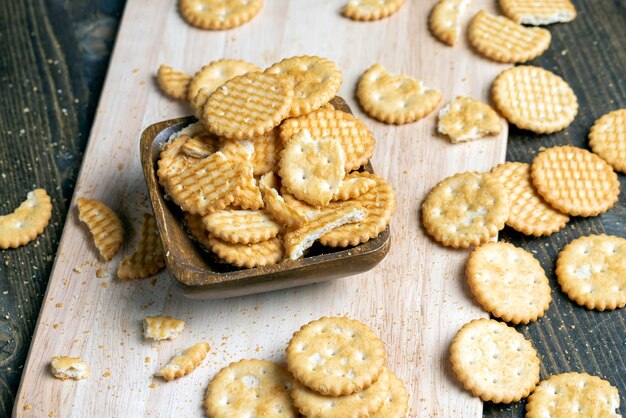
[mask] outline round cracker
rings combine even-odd
[[[611,165],[616,170],[626,174],[626,109],[620,109],[611,112],[603,116],[595,122],[589,134],[589,144],[592,150]]]
[[[432,9],[429,18],[429,28],[432,34],[439,40],[445,44],[451,46],[455,44],[458,38],[460,30],[460,17],[470,0],[439,0]]]
[[[503,228],[509,214],[509,199],[503,185],[498,181],[483,173],[466,172],[454,175],[445,179],[439,183],[430,191],[422,205],[422,216],[423,224],[428,234],[444,245],[455,248],[465,248],[481,244],[496,236],[499,230]]]
[[[362,21],[366,21],[379,20],[387,17],[398,11],[404,3],[404,0],[350,0],[343,10],[343,15],[353,20]]]
[[[276,264],[283,258],[284,250],[282,240],[277,237],[264,241],[252,244],[242,244],[226,242],[210,235],[208,241],[209,249],[217,255],[221,259],[238,267],[252,268]]]
[[[490,175],[502,183],[508,193],[510,205],[509,215],[506,224],[516,230],[526,235],[541,236],[547,236],[563,228],[569,220],[568,216],[551,207],[537,192],[531,181],[530,165],[518,162],[507,162],[493,168]]]
[[[359,321],[343,317],[324,317],[306,324],[294,334],[287,347],[286,361],[289,370],[299,382],[322,395],[329,396],[349,395],[363,390],[371,386],[383,372],[385,364],[385,350],[382,342],[371,329]]]
[[[209,95],[226,82],[231,79],[249,72],[261,71],[261,69],[255,65],[242,60],[230,59],[220,59],[202,67],[193,77],[190,82],[187,91],[187,98],[192,105],[196,96],[201,89],[208,89],[204,92]]]
[[[535,387],[539,379],[539,368],[540,362],[536,352],[532,345],[521,333],[501,322],[488,319],[477,319],[465,324],[457,333],[452,342],[450,350],[452,367],[457,377],[467,390],[484,401],[490,401],[496,403],[509,403],[518,401],[527,396]]]
[[[279,74],[293,79],[295,83],[294,86],[294,97],[289,116],[294,117],[309,113],[319,108],[331,100],[337,93],[342,83],[342,74],[338,67],[330,60],[316,56],[298,56],[285,59],[269,67],[265,72],[269,74]]]
[[[52,207],[51,200],[45,189],[38,188],[28,193],[27,198],[14,212],[6,215],[0,216],[0,249],[17,248],[28,243],[40,235],[48,224],[52,214]]]
[[[241,25],[249,21],[261,11],[263,0],[179,0],[179,11],[184,20],[190,24],[201,29],[220,30],[233,28]]]
[[[578,109],[578,101],[571,87],[560,77],[551,72],[539,67],[531,66],[518,66],[504,71],[498,75],[492,86],[491,92],[493,101],[498,111],[510,122],[522,129],[526,129],[536,133],[551,133],[559,131],[569,126],[576,116]]]
[[[292,387],[292,378],[288,371],[282,366],[269,361],[254,359],[248,359],[232,363],[219,371],[208,386],[204,401],[204,405],[207,415],[213,418],[237,418],[252,417],[296,418],[297,414],[289,394]]]
[[[511,244],[503,242],[492,242],[483,244],[470,253],[466,265],[466,273],[471,291],[483,308],[494,316],[515,324],[532,322],[543,316],[551,301],[550,288],[548,280],[543,269],[537,260],[529,253]]]
[[[406,418],[408,410],[409,394],[403,381],[396,376],[393,372],[388,369],[384,372],[389,375],[390,382],[388,396],[386,397],[382,406],[379,410],[370,416],[372,418]]]
[[[620,190],[620,184],[616,174],[610,165],[596,155],[584,149],[570,146],[558,146],[544,150],[537,155],[532,163],[531,170],[532,181],[538,193],[555,209],[573,216],[595,216],[611,209],[617,201]]]
[[[560,285],[568,297],[582,306],[600,311],[617,309],[626,306],[626,239],[602,234],[581,237],[569,243],[559,254],[557,261],[556,274]]]

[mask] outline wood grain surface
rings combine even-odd
[[[77,1],[54,2],[32,1],[0,2],[0,19],[0,131],[3,145],[0,149],[0,211],[10,212],[34,185],[45,186],[55,202],[54,222],[37,241],[21,249],[1,252],[3,260],[0,267],[0,288],[0,416],[8,416],[12,408],[15,392],[67,208],[77,170],[107,61],[107,57],[123,1],[100,0],[86,5]],[[626,56],[623,49],[625,5],[621,0],[604,0],[591,3],[575,2],[579,12],[577,20],[571,24],[551,26],[553,42],[549,51],[534,62],[563,75],[576,91],[582,109],[575,123],[564,133],[539,137],[512,129],[507,156],[509,160],[530,161],[540,147],[568,143],[586,146],[586,134],[594,119],[609,110],[626,105],[624,79]],[[594,231],[604,231],[624,236],[623,222],[626,214],[623,197],[619,205],[602,217],[586,220],[576,220],[564,231],[550,238],[529,240],[505,229],[504,238],[534,251],[550,275],[555,301],[544,319],[533,325],[519,328],[535,343],[543,359],[542,376],[569,370],[585,371],[603,376],[620,388],[623,406],[626,391],[623,336],[626,329],[624,311],[596,313],[576,307],[560,292],[552,274],[555,255],[572,238]],[[505,408],[486,404],[485,416],[512,417],[523,416],[523,402]],[[409,261],[420,262],[418,253]],[[107,385],[106,379],[102,378],[100,384]],[[295,315],[288,311],[280,314]],[[442,402],[435,398],[427,401]]]

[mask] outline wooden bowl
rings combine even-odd
[[[389,227],[376,238],[355,247],[334,249],[315,244],[303,259],[294,260],[285,260],[274,265],[248,269],[240,268],[221,262],[215,255],[204,249],[189,236],[184,227],[182,213],[179,207],[170,201],[164,199],[164,191],[159,184],[156,176],[157,162],[162,145],[172,134],[188,125],[197,121],[193,116],[159,122],[148,127],[142,133],[140,146],[142,164],[151,202],[166,256],[166,264],[170,273],[175,277],[180,289],[185,296],[195,299],[213,299],[246,295],[316,283],[358,274],[371,269],[383,259],[389,250],[390,242]],[[336,96],[331,102],[337,109],[351,113],[345,101]],[[373,171],[369,163],[364,169],[369,172]]]

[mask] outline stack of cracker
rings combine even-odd
[[[235,266],[250,268],[274,264],[284,259],[298,260],[316,242],[329,247],[355,246],[376,237],[385,230],[395,209],[395,193],[383,178],[360,170],[371,158],[375,143],[370,130],[351,114],[336,109],[330,103],[341,85],[342,76],[335,64],[325,58],[302,56],[283,60],[262,72],[254,65],[234,60],[221,60],[204,67],[192,78],[184,80],[178,75],[170,85],[162,66],[157,77],[165,92],[190,101],[200,122],[177,132],[165,146],[158,162],[158,177],[168,196],[186,212],[187,226],[196,240],[216,254],[222,260]]]

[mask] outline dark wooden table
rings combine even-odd
[[[45,291],[105,74],[125,0],[0,0],[0,213],[11,213],[34,187],[44,187],[52,197],[54,208],[51,223],[37,240],[16,250],[0,251],[0,416],[10,416],[26,355]],[[626,309],[601,313],[584,309],[569,300],[560,289],[554,276],[554,262],[559,251],[574,238],[592,233],[605,233],[626,237],[626,176],[620,175],[622,193],[619,203],[606,214],[591,219],[573,219],[565,229],[547,238],[531,239],[506,228],[500,238],[530,250],[536,255],[549,275],[554,299],[545,317],[531,325],[518,327],[536,346],[542,358],[541,377],[568,371],[585,372],[604,377],[620,389],[622,414],[626,414]],[[511,128],[506,160],[531,162],[540,148],[566,144],[587,147],[587,132],[597,118],[611,110],[626,107],[626,0],[574,0],[579,15],[573,23],[549,26],[553,39],[549,51],[532,62],[563,76],[575,90],[580,106],[578,117],[566,131],[551,135],[537,135]],[[508,406],[485,404],[485,417],[523,417],[524,401]]]

